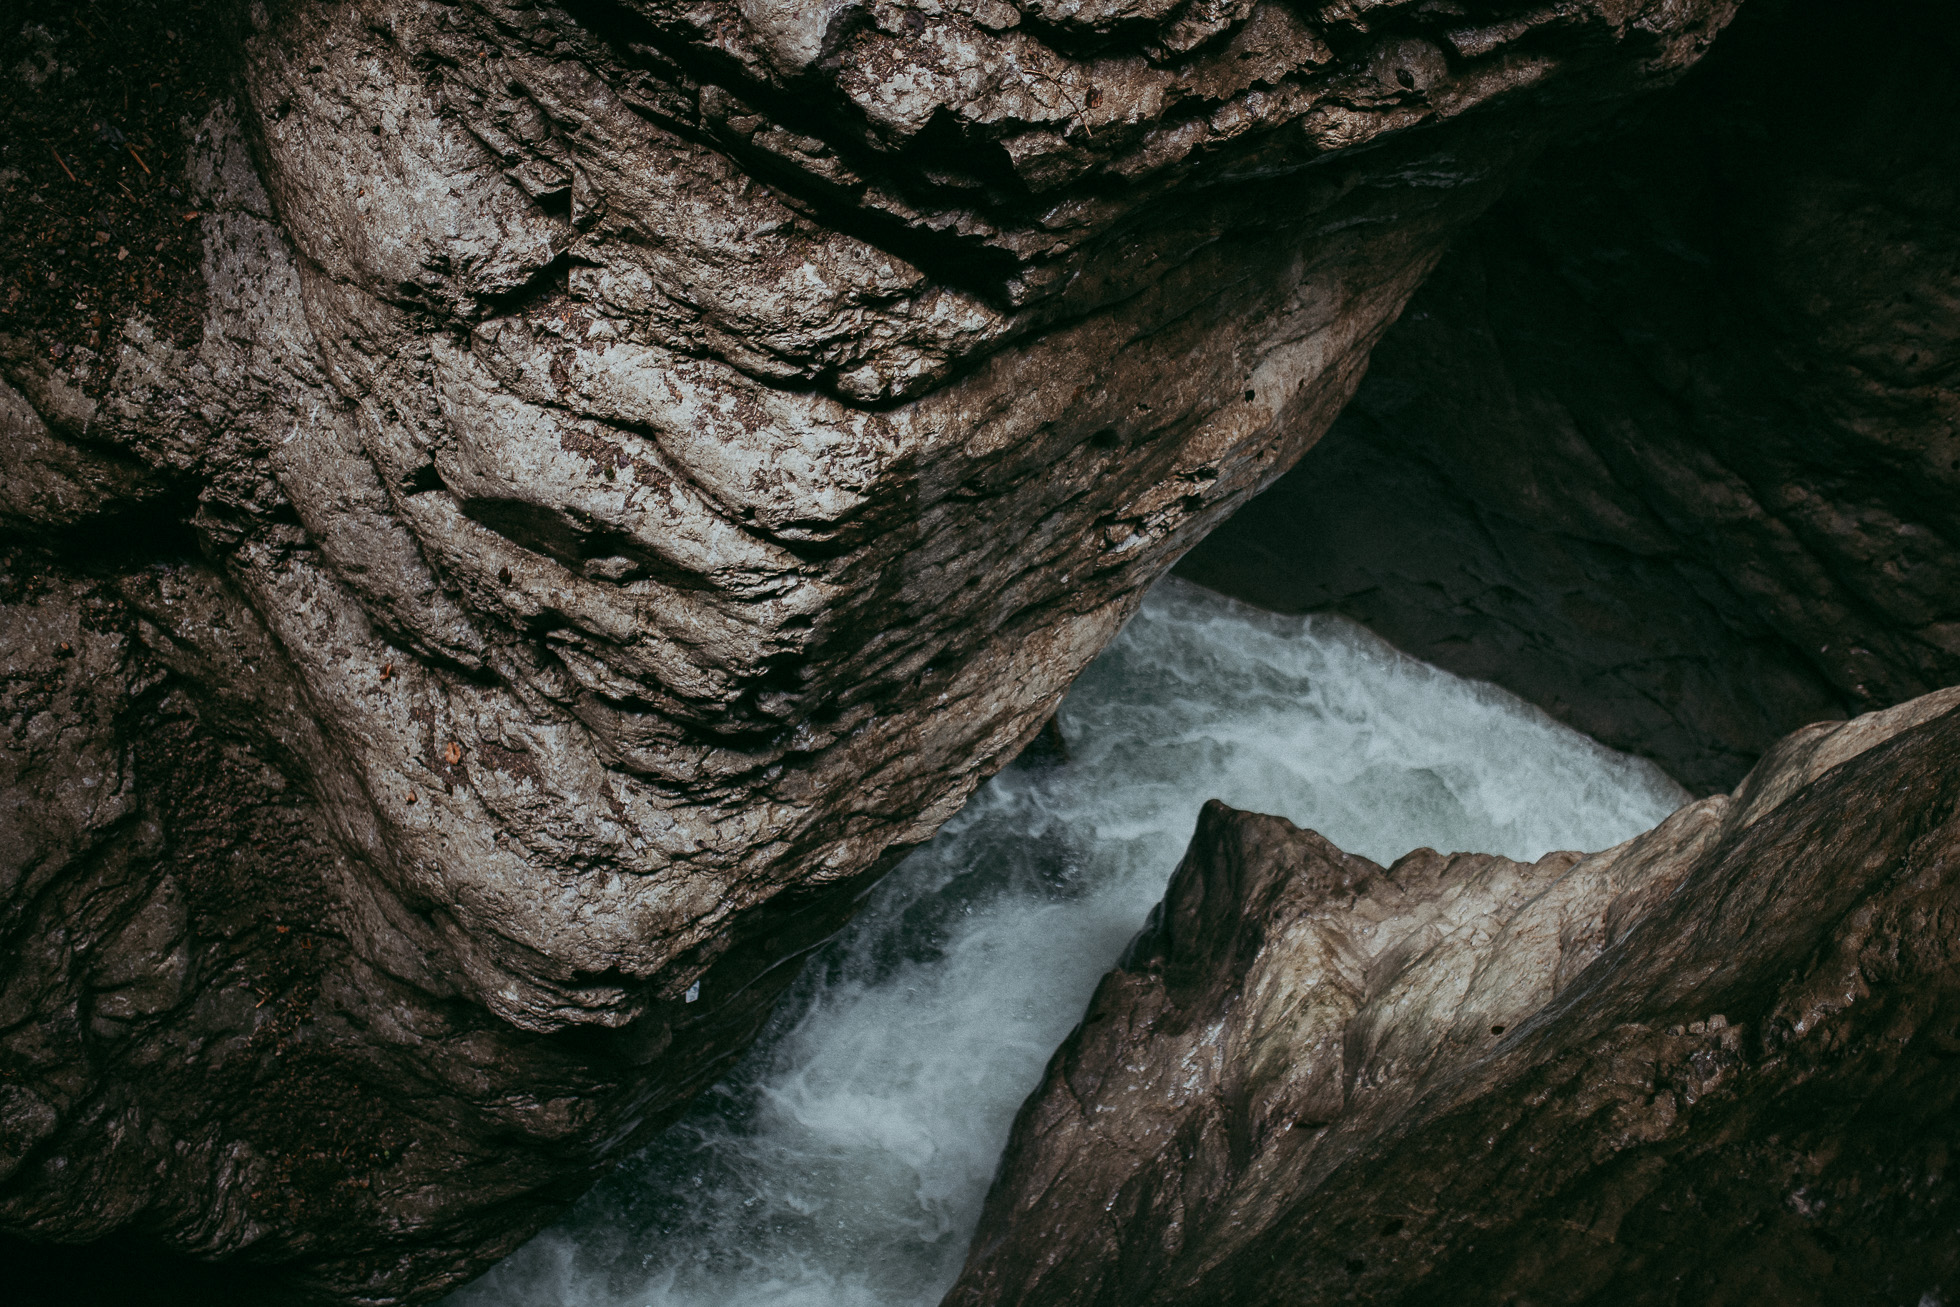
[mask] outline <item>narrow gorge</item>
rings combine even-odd
[[[38,1301],[492,1305],[1402,1302],[1939,1302],[1960,1288],[1946,1214],[1948,891],[1960,651],[1959,18],[1932,0],[1568,0],[218,0],[77,7],[21,0],[0,33],[0,587],[0,1261]]]

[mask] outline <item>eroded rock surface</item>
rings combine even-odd
[[[1419,849],[1386,870],[1278,819],[1210,805],[1162,903],[1023,1108],[951,1306],[1324,1303],[1827,1303],[1923,1300],[1960,1271],[1951,1167],[1960,1067],[1953,1059],[1960,990],[1952,925],[1960,893],[1960,690],[1946,690],[1846,723],[1818,723],[1781,741],[1734,794],[1691,802],[1653,831],[1601,854],[1552,853],[1534,864]]]
[[[285,1269],[289,1291],[384,1303],[428,1297],[508,1249],[739,1053],[800,952],[841,921],[858,891],[1023,744],[1169,561],[1310,446],[1351,392],[1370,346],[1444,248],[1548,134],[1689,66],[1730,16],[1734,0],[1586,3],[674,4],[267,2],[130,10],[131,36],[43,5],[7,65],[76,119],[10,172],[6,203],[23,233],[0,340],[5,522],[26,549],[8,607],[21,832],[5,872],[7,1149],[0,1230],[42,1241],[120,1240]],[[232,77],[164,140],[153,107],[220,65]],[[154,751],[174,730],[228,780]],[[176,59],[191,18],[224,57]],[[79,801],[70,772],[116,799]]]
[[[1936,0],[1892,0],[1864,7],[1854,31],[1838,5],[1795,0],[1749,7],[1689,80],[1612,130],[1551,152],[1452,252],[1375,354],[1369,377],[1333,432],[1283,481],[1196,548],[1182,566],[1191,579],[1282,611],[1342,611],[1423,660],[1508,687],[1604,742],[1655,759],[1698,794],[1731,788],[1767,746],[1804,722],[1876,709],[1960,680],[1960,354],[1959,101],[1947,69],[1960,50],[1955,9]]]

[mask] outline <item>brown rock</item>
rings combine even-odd
[[[2,898],[17,1166],[0,1187],[0,1231],[47,1242],[144,1239],[176,1253],[270,1265],[321,1294],[378,1303],[428,1298],[499,1256],[665,1120],[742,1049],[801,952],[841,922],[859,890],[1019,750],[1169,562],[1312,444],[1350,394],[1372,344],[1443,250],[1548,134],[1692,64],[1734,10],[1734,0],[1594,0],[1483,24],[1479,5],[729,3],[273,1],[143,11],[106,33],[50,4],[0,58],[43,79],[14,102],[63,147],[3,192],[30,243],[5,255],[26,309],[0,327],[1,412],[22,431],[0,517],[49,553],[19,565],[55,581],[61,622],[100,601],[120,641],[69,733],[125,776],[159,843],[115,854],[62,797],[24,698],[21,790],[35,830]],[[151,87],[184,114],[182,136],[116,142],[125,91]],[[137,224],[111,190],[171,224],[127,261],[71,234]],[[99,962],[124,998],[99,1032],[84,1019]],[[164,674],[174,736],[127,685]],[[99,557],[92,548],[139,507],[157,519]],[[56,618],[9,606],[0,621],[28,634]],[[63,921],[87,901],[109,914],[87,931]],[[205,43],[185,59],[181,17]]]
[[[1960,691],[1951,689],[1846,724],[1822,723],[1781,741],[1734,794],[1692,802],[1651,832],[1601,854],[1554,853],[1533,864],[1420,850],[1384,870],[1284,821],[1210,805],[1160,907],[1023,1108],[951,1306],[1323,1303],[1686,1303],[1916,1301],[1960,1270],[1949,1165],[1960,1076],[1951,1054],[1960,987],[1949,923],[1960,899]]]

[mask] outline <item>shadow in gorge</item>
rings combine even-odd
[[[1935,0],[1899,0],[1849,9],[1820,0],[1754,0],[1684,84],[1540,162],[1456,247],[1374,353],[1369,376],[1333,431],[1288,475],[1197,547],[1179,567],[1184,576],[1273,610],[1348,614],[1418,658],[1513,690],[1609,745],[1655,759],[1697,794],[1731,787],[1771,741],[1802,724],[1888,705],[1960,680],[1960,282],[1960,86],[1949,72],[1960,49],[1960,11]]]
[[[294,1299],[269,1276],[248,1267],[210,1265],[118,1240],[78,1246],[42,1245],[0,1236],[0,1274],[6,1301],[17,1307],[125,1307],[140,1303],[147,1307],[284,1307]]]

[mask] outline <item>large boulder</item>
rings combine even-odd
[[[1817,1304],[1937,1301],[1960,1269],[1950,1153],[1958,1145],[1960,974],[1951,924],[1960,906],[1960,688],[1845,723],[1821,723],[1780,741],[1734,794],[1693,801],[1652,831],[1600,854],[1553,853],[1529,865],[1494,856],[1417,851],[1383,869],[1283,820],[1210,805],[1163,901],[1022,1109],[950,1307],[1167,1307],[1171,1304]]]
[[[40,1241],[158,1249],[283,1269],[290,1291],[377,1303],[425,1299],[500,1256],[738,1055],[804,951],[845,918],[857,893],[1028,739],[1157,574],[1315,441],[1353,390],[1371,345],[1444,250],[1546,137],[1688,67],[1728,19],[1736,0],[1592,0],[1546,8],[1497,3],[910,3],[258,0],[132,10],[112,25],[42,3],[0,60],[31,143],[7,172],[9,316],[0,332],[0,518],[18,541],[5,610],[16,805],[0,886],[5,1124],[0,1231]]]

